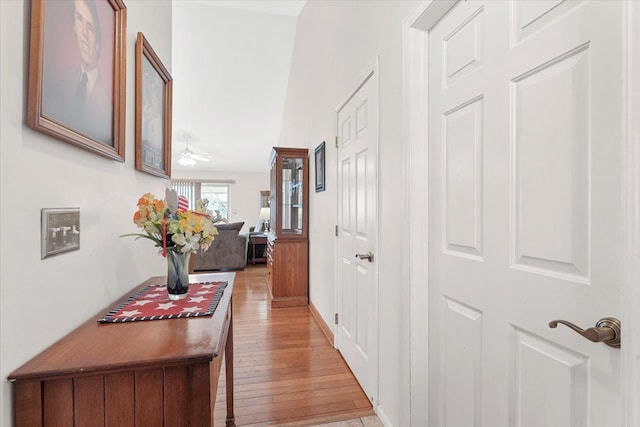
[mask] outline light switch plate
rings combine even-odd
[[[80,208],[43,208],[41,211],[41,259],[65,252],[80,249],[80,223],[79,218],[80,212]]]

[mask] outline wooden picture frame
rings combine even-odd
[[[314,156],[315,160],[315,192],[321,192],[325,191],[325,141],[324,141],[317,147],[316,147]]]
[[[67,0],[32,0],[27,117],[27,123],[31,128],[105,157],[123,162],[125,158],[125,92],[126,70],[126,8],[122,0],[83,0],[78,2]]]
[[[171,146],[172,124],[172,78],[143,34],[140,31],[137,35],[136,48],[136,108],[135,147],[136,169],[154,175],[170,179],[171,175]]]

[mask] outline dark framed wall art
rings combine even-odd
[[[137,36],[136,49],[136,122],[135,139],[136,169],[151,174],[169,179],[171,175],[172,95],[172,78],[143,34],[139,32]]]
[[[325,191],[325,140],[315,149],[315,192],[321,192]]]
[[[122,0],[32,0],[27,120],[28,125],[34,129],[111,159],[124,161],[125,151],[125,90],[126,68],[125,52],[126,32],[126,8]]]

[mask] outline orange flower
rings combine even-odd
[[[175,250],[179,250],[184,253],[189,251],[204,250],[208,249],[217,231],[206,208],[206,203],[201,201],[197,202],[199,212],[187,211],[180,211],[172,213],[168,212],[166,201],[157,199],[152,193],[146,193],[139,198],[137,204],[138,208],[133,217],[133,221],[139,228],[143,229],[143,233],[126,234],[123,236],[132,236],[143,237],[151,240],[159,247],[165,247],[165,239],[171,238],[170,242],[176,246]]]

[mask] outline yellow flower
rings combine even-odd
[[[183,253],[200,250],[206,251],[210,246],[215,236],[218,232],[213,223],[209,212],[206,207],[207,201],[196,201],[196,207],[197,213],[193,211],[180,211],[173,213],[169,212],[166,201],[158,199],[151,193],[145,193],[137,202],[138,209],[133,216],[133,221],[136,226],[144,230],[144,234],[128,234],[124,236],[135,236],[147,238],[155,242],[156,246],[160,247],[167,246]]]

